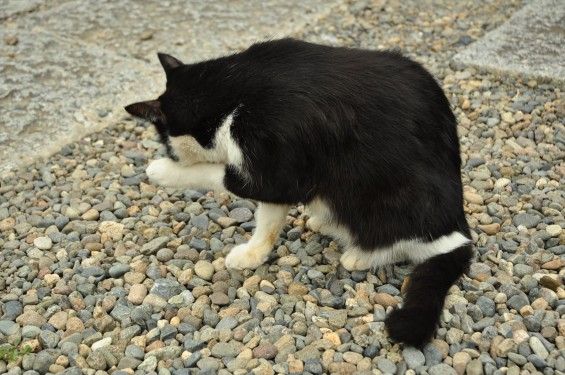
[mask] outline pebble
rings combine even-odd
[[[213,266],[210,262],[202,260],[201,260],[196,263],[194,267],[194,271],[198,277],[208,281],[212,280],[212,277],[215,271]]]
[[[53,245],[52,240],[48,237],[37,237],[33,242],[34,246],[41,250],[47,250],[51,249]]]
[[[402,355],[407,365],[411,369],[415,369],[425,364],[425,357],[423,352],[417,349],[411,347],[407,347],[402,350]]]

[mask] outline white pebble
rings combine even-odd
[[[546,228],[547,233],[553,237],[557,237],[561,234],[562,230],[562,229],[559,225],[555,224],[551,225],[548,225]]]
[[[106,337],[94,343],[93,343],[91,347],[92,351],[96,351],[98,349],[102,348],[111,344],[112,340],[112,338],[110,337]]]
[[[53,245],[52,240],[48,237],[38,237],[33,242],[36,247],[41,250],[47,250],[51,249],[52,245]]]

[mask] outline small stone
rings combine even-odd
[[[545,230],[551,237],[559,237],[562,231],[562,229],[559,225],[553,224],[552,225],[548,225]]]
[[[47,250],[51,249],[53,245],[52,240],[48,237],[37,237],[33,242],[36,247],[41,250]]]
[[[154,356],[148,356],[137,368],[137,370],[143,371],[143,373],[150,373],[154,371],[157,367],[158,361],[156,357]]]
[[[471,361],[471,357],[468,353],[464,352],[459,352],[454,354],[453,359],[453,367],[457,373],[459,375],[463,375],[467,366],[467,364]]]
[[[82,219],[88,221],[98,220],[100,216],[100,214],[97,210],[92,208],[87,211],[82,215]]]
[[[56,348],[58,343],[59,343],[59,336],[55,333],[48,331],[45,330],[40,333],[39,338],[38,336],[39,341],[44,349],[52,349]]]
[[[35,311],[33,310],[28,310],[23,313],[23,314],[16,318],[16,322],[23,326],[28,325],[36,326],[39,327],[47,321],[44,317]]]
[[[443,364],[438,364],[431,367],[428,371],[429,375],[458,375],[458,374],[455,369],[446,364],[441,363]]]
[[[128,296],[128,301],[129,301],[134,304],[137,305],[141,304],[147,295],[147,289],[145,285],[143,284],[137,284],[131,286]]]
[[[539,216],[527,213],[521,213],[513,217],[513,224],[516,226],[522,225],[529,229],[529,228],[533,228],[537,226],[541,220]]]
[[[19,326],[18,324],[11,321],[7,321],[4,320],[0,321],[0,333],[1,333],[6,336],[11,336],[16,334],[19,330]]]
[[[390,360],[385,358],[380,358],[382,359],[378,359],[376,364],[377,364],[378,369],[385,373],[395,374],[397,372],[397,368],[395,364],[391,361]]]
[[[561,259],[559,258],[545,263],[541,265],[542,270],[543,269],[552,270],[559,270],[563,268],[565,264],[565,262]]]
[[[214,269],[213,265],[209,262],[204,260],[200,260],[195,264],[194,269],[195,274],[199,277],[205,280],[210,281],[212,280],[212,277],[214,273]]]
[[[85,328],[83,323],[81,319],[77,317],[70,317],[67,321],[66,326],[67,334],[70,330],[70,332],[76,332],[81,333],[84,329]]]
[[[562,286],[561,282],[551,277],[546,275],[547,276],[543,276],[540,280],[540,284],[549,289],[554,290],[552,291],[557,291],[558,288]]]
[[[480,194],[469,192],[464,192],[464,199],[469,203],[471,203],[479,205],[483,205],[484,203],[484,201]]]
[[[253,213],[248,208],[244,207],[238,207],[229,212],[229,216],[230,218],[235,219],[238,223],[242,223],[247,222],[253,219]]]
[[[216,292],[209,296],[212,303],[219,306],[223,306],[229,304],[230,302],[230,298],[224,293],[218,292]]]
[[[288,256],[284,256],[278,259],[277,263],[279,266],[288,265],[292,267],[294,267],[298,265],[301,261],[297,256],[291,255],[286,255]]]
[[[163,248],[158,251],[156,255],[157,260],[161,262],[167,262],[172,259],[173,259],[174,255],[174,253],[171,249],[165,248]]]
[[[126,264],[113,264],[115,265],[111,266],[108,272],[111,277],[114,278],[118,278],[130,271],[130,266]]]
[[[411,347],[407,347],[403,349],[402,354],[405,361],[409,368],[415,369],[425,364],[425,357],[421,350]]]
[[[363,355],[358,353],[349,351],[350,352],[347,352],[343,353],[343,360],[346,362],[353,363],[351,364],[356,364],[362,360],[363,359]]]
[[[123,237],[124,228],[125,228],[124,224],[119,223],[111,221],[103,221],[99,226],[98,230],[103,234],[107,235],[108,238],[113,241],[120,241]]]
[[[101,348],[103,348],[111,344],[112,343],[112,339],[111,337],[107,337],[93,343],[91,347],[92,351],[95,351]]]
[[[488,235],[496,235],[500,230],[500,224],[496,223],[492,223],[490,224],[478,225],[476,226]]]
[[[144,255],[152,255],[156,253],[157,251],[166,246],[169,241],[168,237],[163,236],[154,239],[143,245],[140,250],[140,253]]]
[[[529,340],[529,344],[532,349],[533,352],[537,355],[543,360],[547,359],[548,355],[549,357],[549,352],[538,338],[534,336],[531,336]]]
[[[390,294],[384,293],[375,293],[373,298],[375,303],[380,305],[384,307],[385,309],[389,307],[389,306],[394,307],[398,306],[398,301],[392,296]]]
[[[261,280],[260,285],[259,283],[260,290],[266,293],[271,294],[275,292],[275,287],[272,283],[267,280]]]
[[[229,217],[222,216],[217,219],[218,224],[223,228],[228,228],[233,226],[237,224],[238,222],[237,220]]]
[[[271,343],[268,343],[260,345],[253,349],[253,356],[256,358],[263,358],[268,360],[270,359],[274,359],[278,353],[278,349],[272,344]]]
[[[232,357],[234,358],[238,356],[241,351],[241,344],[233,341],[228,343],[221,343],[223,342],[218,343],[212,347],[211,352],[212,356],[219,358]]]
[[[488,298],[485,296],[481,296],[477,299],[476,304],[480,309],[482,311],[483,315],[487,317],[491,317],[495,315],[496,309],[495,303],[492,299]]]

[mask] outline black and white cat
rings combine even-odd
[[[333,236],[343,244],[342,266],[349,270],[365,270],[401,261],[418,263],[412,274],[402,308],[393,311],[385,321],[391,339],[420,347],[434,335],[447,291],[466,270],[472,257],[471,241],[463,208],[459,147],[455,119],[444,93],[430,74],[420,65],[396,52],[336,48],[287,39],[257,43],[239,54],[188,65],[168,55],[158,54],[167,77],[167,91],[157,99],[128,105],[126,111],[154,123],[171,157],[153,161],[147,169],[148,178],[165,187],[223,190],[260,202],[256,212],[257,227],[250,241],[231,250],[226,259],[226,267],[233,269],[254,269],[266,261],[285,221],[289,207],[300,202],[305,204],[311,216],[308,225],[314,230]]]

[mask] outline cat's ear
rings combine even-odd
[[[163,112],[162,113],[160,102],[157,100],[148,101],[135,103],[129,105],[124,108],[129,113],[137,117],[139,117],[149,121],[155,123],[155,122],[166,123],[166,118]]]
[[[176,68],[180,66],[184,65],[181,61],[177,59],[172,56],[162,53],[158,53],[158,57],[160,62],[164,69],[166,74],[168,75],[172,69]]]

